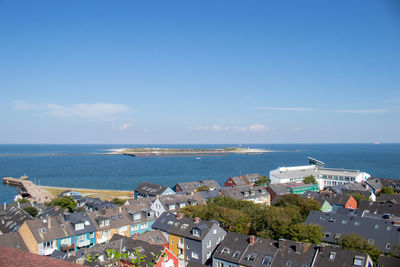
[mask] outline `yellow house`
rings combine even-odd
[[[185,239],[184,237],[176,236],[178,235],[169,234],[169,247],[170,251],[178,257],[178,259],[183,260],[185,259]]]

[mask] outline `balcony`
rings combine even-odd
[[[90,245],[90,241],[88,238],[87,240],[79,241],[78,240],[77,247],[82,247]]]
[[[43,255],[48,256],[52,254],[55,249],[56,251],[57,247],[48,247],[50,248],[41,249],[39,252],[40,255]]]
[[[184,243],[179,242],[178,244],[178,248],[183,249],[184,249]]]
[[[60,246],[60,250],[64,252],[72,250],[76,249],[75,248],[75,244],[70,244],[72,245],[62,245]]]

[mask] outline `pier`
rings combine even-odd
[[[28,180],[26,176],[24,176],[20,178],[6,177],[3,178],[3,184],[6,184],[14,186],[21,188],[22,192],[18,192],[23,196],[30,198],[34,201],[40,203],[48,202],[54,198],[50,193],[36,185],[31,181]]]

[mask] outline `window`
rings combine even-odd
[[[374,228],[377,230],[379,229],[379,225],[377,224],[376,223]]]
[[[391,248],[391,244],[390,243],[386,243],[385,247],[386,249],[390,249]]]
[[[211,246],[211,240],[208,240],[207,244],[207,248],[210,248]]]
[[[211,252],[207,252],[206,257],[208,260],[211,256]]]
[[[111,230],[105,230],[107,231],[103,231],[102,236],[105,237],[112,235],[111,234]]]
[[[81,230],[84,229],[84,223],[77,223],[79,224],[75,224],[75,231]]]
[[[251,252],[250,255],[249,253],[245,259],[246,261],[253,262],[255,261],[258,255],[256,252]]]
[[[71,239],[70,238],[66,238],[61,240],[61,245],[67,246],[71,245]]]
[[[169,205],[169,210],[175,210],[175,205],[173,204],[174,205]]]
[[[354,264],[356,266],[363,266],[364,258],[359,256],[356,256],[354,259],[353,265]]]
[[[182,224],[181,229],[183,230],[187,229],[188,225],[189,224]]]
[[[221,237],[218,237],[216,240],[216,244],[219,244],[221,241]]]
[[[217,230],[215,228],[213,231],[214,236],[216,233],[217,235]]]
[[[196,252],[192,251],[191,256],[191,257],[195,259],[199,259],[199,254]]]
[[[182,208],[186,206],[186,203],[180,203],[179,206],[179,208]]]
[[[342,224],[347,224],[347,220],[342,220]]]
[[[221,262],[217,262],[217,267],[224,267],[224,264]]]
[[[226,247],[224,247],[221,252],[221,254],[230,254],[230,249]]]
[[[238,258],[240,256],[241,252],[239,251],[235,251],[232,257],[234,258]]]
[[[330,218],[329,222],[335,222],[336,220],[336,218]]]
[[[354,226],[359,226],[360,224],[360,222],[359,221],[355,221],[354,224]]]
[[[391,230],[391,226],[387,226],[386,230],[389,231]]]
[[[329,255],[329,260],[333,261],[335,259],[336,253],[337,252],[331,252]]]
[[[135,213],[133,217],[133,220],[140,220],[141,218],[141,214],[139,213]]]
[[[200,230],[196,229],[192,229],[194,230],[192,231],[194,236],[196,236],[200,237]]]
[[[324,232],[324,237],[327,238],[328,238],[332,235],[331,234],[330,232],[326,232],[325,234]]]
[[[82,241],[86,240],[86,236],[84,235],[79,235],[77,238],[78,242],[81,241]]]
[[[139,225],[137,224],[133,225],[131,227],[133,231],[135,231],[139,230]]]
[[[107,226],[109,226],[110,222],[109,219],[105,219],[107,220],[101,220],[99,224],[100,227]]]
[[[147,222],[140,225],[142,226],[139,228],[144,229],[148,228],[148,223]]]
[[[95,234],[94,236],[94,232],[91,232],[90,234],[90,238],[94,238]]]
[[[120,227],[119,230],[119,234],[123,234],[122,233],[127,231],[127,226],[122,226],[124,227]]]
[[[271,266],[270,265],[272,261],[272,256],[266,255],[265,255],[262,260],[261,263],[261,265]]]

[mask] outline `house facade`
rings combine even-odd
[[[137,186],[134,192],[134,197],[135,199],[139,198],[150,197],[154,197],[166,195],[175,194],[175,192],[170,188],[166,186],[144,182],[143,182]]]

